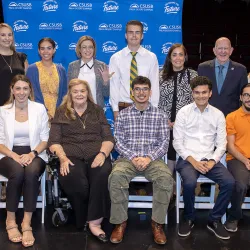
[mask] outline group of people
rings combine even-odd
[[[110,223],[116,224],[109,240],[113,243],[120,243],[123,239],[127,223],[128,191],[130,181],[137,175],[143,175],[153,183],[152,232],[156,243],[162,245],[167,241],[163,226],[169,203],[173,190],[173,173],[176,169],[180,174],[183,182],[184,214],[177,233],[181,236],[189,236],[195,220],[194,200],[197,178],[202,174],[219,184],[219,193],[215,205],[208,218],[207,228],[221,239],[230,239],[229,232],[237,232],[238,222],[242,215],[241,208],[248,186],[250,174],[250,132],[249,128],[250,116],[250,84],[247,84],[247,72],[244,66],[229,59],[233,51],[229,38],[221,37],[216,41],[214,49],[215,59],[199,65],[197,72],[187,67],[187,52],[183,44],[174,44],[170,49],[165,61],[163,68],[160,72],[156,55],[140,45],[143,38],[143,26],[141,22],[134,20],[127,22],[125,36],[128,46],[110,57],[109,67],[103,62],[96,60],[96,43],[92,37],[84,36],[79,39],[75,50],[79,60],[70,63],[67,74],[64,68],[53,63],[53,56],[55,52],[55,42],[50,38],[42,38],[37,45],[41,61],[28,65],[26,54],[15,52],[13,31],[10,26],[4,23],[0,24],[0,75],[1,79],[0,112],[0,174],[8,178],[6,205],[7,210],[6,229],[11,242],[21,242],[25,247],[32,246],[35,240],[32,231],[31,222],[32,214],[35,210],[40,178],[44,171],[47,159],[44,149],[48,148],[57,155],[60,161],[60,172],[59,181],[71,204],[75,214],[77,228],[83,228],[87,220],[91,232],[102,242],[108,242],[107,236],[100,226],[104,218],[110,218]],[[115,121],[114,138],[103,111],[104,98],[109,96],[114,115]],[[24,216],[20,232],[16,223],[15,215],[22,192],[24,197]],[[112,166],[109,155],[114,146],[120,156]],[[219,222],[231,201],[227,222],[223,225]],[[227,149],[227,168],[219,162]],[[167,165],[161,158],[167,154]],[[179,158],[176,164],[176,154]]]

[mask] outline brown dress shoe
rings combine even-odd
[[[166,236],[163,229],[163,225],[162,224],[158,224],[158,223],[152,220],[151,225],[155,243],[162,245],[166,243],[167,241]]]
[[[115,228],[112,233],[110,239],[111,242],[116,244],[121,242],[123,239],[124,233],[126,228],[127,222],[128,221],[125,221],[120,224],[117,224],[115,227]]]

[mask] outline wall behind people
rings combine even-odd
[[[170,47],[173,43],[182,42],[182,12],[183,0],[177,0],[173,1],[167,0],[139,0],[135,1],[123,0],[125,1],[111,0],[104,1],[92,0],[86,1],[78,0],[72,1],[68,0],[62,1],[57,0],[17,1],[5,0],[3,4],[4,20],[13,27],[15,34],[17,50],[25,52],[28,56],[30,64],[39,59],[36,43],[43,37],[51,37],[57,42],[57,51],[55,57],[55,62],[60,63],[67,68],[68,63],[76,59],[75,46],[80,36],[87,35],[93,36],[97,43],[97,59],[108,63],[111,55],[125,46],[126,42],[124,35],[126,22],[133,19],[140,20],[144,26],[144,40],[141,45],[156,54],[160,65],[162,65]]]

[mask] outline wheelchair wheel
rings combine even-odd
[[[63,222],[62,220],[58,212],[59,211],[56,211],[53,213],[52,220],[53,225],[56,227],[62,226],[67,223],[68,219],[68,214],[67,210],[62,210],[62,212],[65,218],[65,219]]]

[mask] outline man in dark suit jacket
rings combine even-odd
[[[247,71],[245,66],[229,59],[233,51],[230,40],[225,37],[220,37],[216,42],[213,51],[216,57],[214,60],[207,61],[202,63],[198,66],[198,75],[202,76],[206,76],[213,82],[212,96],[208,102],[223,112],[225,116],[229,113],[236,110],[240,107],[240,91],[242,87],[248,82],[247,77]],[[221,69],[221,75],[220,72],[220,67]]]

